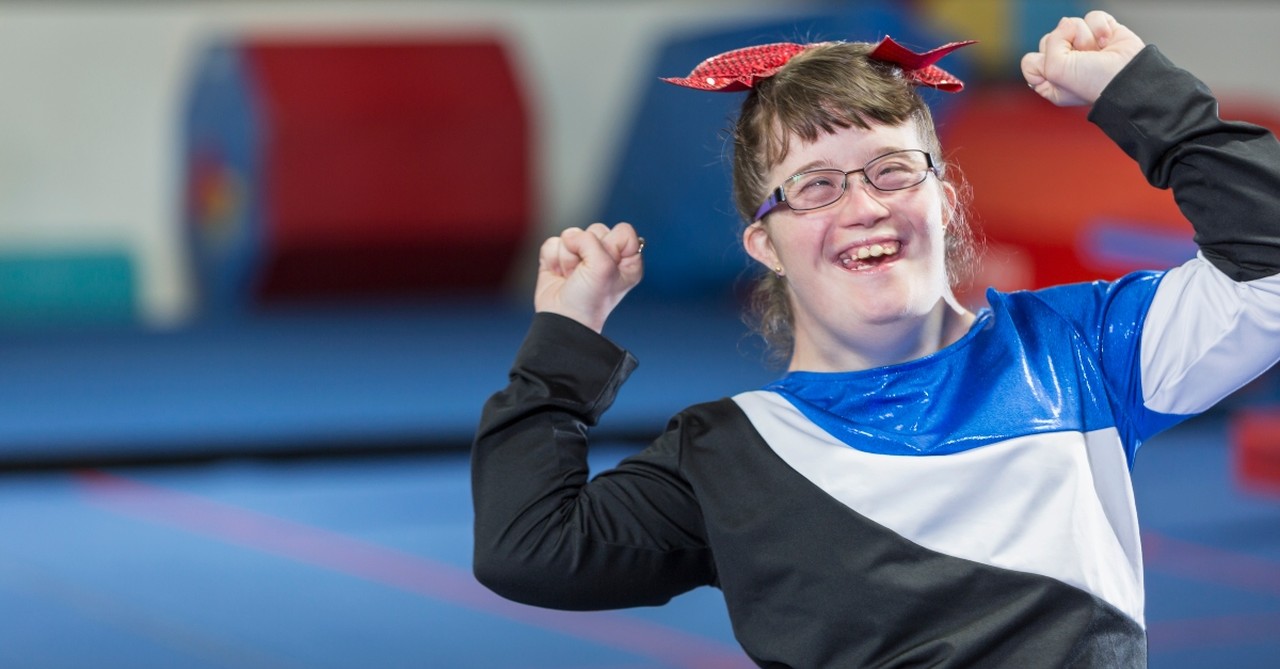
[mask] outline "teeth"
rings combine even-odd
[[[842,254],[839,260],[846,267],[852,265],[855,260],[864,260],[870,258],[875,258],[894,255],[900,251],[900,245],[896,242],[888,242],[881,244],[873,244],[859,248],[855,251],[851,250],[846,254]]]
[[[883,244],[873,244],[869,246],[859,248],[855,254],[858,259],[864,259],[870,257],[877,257],[896,254],[899,249],[897,243],[890,242]]]

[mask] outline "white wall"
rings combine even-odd
[[[1280,78],[1272,74],[1280,65],[1280,2],[1249,0],[1221,0],[1214,2],[1198,2],[1171,0],[1104,0],[1097,3],[1098,7],[1109,11],[1149,43],[1154,43],[1176,63],[1194,72],[1220,95],[1233,94],[1254,96],[1280,105]]]
[[[668,31],[756,18],[805,5],[754,0],[641,0],[597,2],[561,0],[274,2],[49,2],[0,4],[0,249],[19,249],[64,244],[115,244],[131,249],[140,267],[141,314],[156,325],[181,320],[189,308],[190,293],[178,246],[181,108],[192,60],[209,38],[225,33],[348,30],[433,32],[494,31],[507,35],[524,66],[539,140],[540,218],[551,228],[585,223],[618,140],[619,120],[627,116],[651,47]],[[1280,78],[1254,75],[1249,63],[1280,65],[1280,4],[1240,0],[1212,3],[1178,3],[1118,0],[1099,3],[1222,93],[1242,91],[1280,103]]]

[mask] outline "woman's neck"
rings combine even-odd
[[[813,337],[797,336],[789,370],[826,372],[857,371],[906,362],[930,355],[956,342],[966,334],[976,319],[975,315],[949,296],[940,300],[933,310],[918,318],[905,318],[882,324],[867,324],[859,328],[857,332],[819,342]]]

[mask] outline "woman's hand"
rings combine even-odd
[[[579,228],[568,228],[558,236],[547,239],[541,247],[534,303],[535,311],[556,313],[577,321],[600,333],[607,317],[622,299],[641,279],[643,272],[641,253],[643,242],[629,223],[619,223],[612,228],[596,222],[584,230]]]
[[[1059,106],[1092,104],[1111,80],[1146,45],[1141,39],[1106,12],[1092,10],[1083,18],[1063,18],[1055,28],[1041,39],[1038,52],[1028,53],[1022,58],[1021,68],[1026,81],[1038,94]]]

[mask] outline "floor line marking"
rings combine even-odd
[[[1280,596],[1280,562],[1273,560],[1178,539],[1154,532],[1142,532],[1144,560],[1147,569],[1190,579],[1234,588],[1249,592]]]
[[[98,470],[81,470],[74,475],[91,502],[116,512],[368,580],[466,608],[646,657],[680,669],[737,669],[753,666],[739,649],[680,630],[617,613],[556,611],[521,605],[498,597],[477,583],[470,571],[328,530],[192,494],[150,484]]]
[[[1251,643],[1273,642],[1280,637],[1280,612],[1161,621],[1151,623],[1148,628],[1148,640],[1151,651],[1154,655],[1220,646],[1232,646]]]

